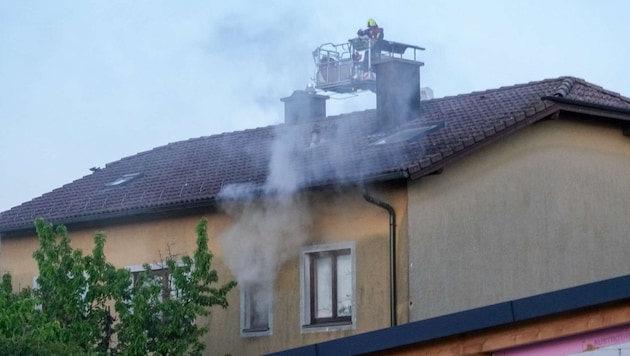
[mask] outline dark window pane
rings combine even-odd
[[[268,286],[254,283],[246,286],[244,291],[245,295],[244,300],[244,327],[245,331],[263,331],[269,329],[269,310],[271,301],[269,299]]]

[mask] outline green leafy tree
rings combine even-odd
[[[207,223],[203,218],[197,227],[197,246],[193,257],[183,256],[179,263],[170,255],[165,262],[168,274],[153,273],[149,265],[144,265],[145,271],[139,275],[130,298],[117,304],[116,309],[119,313],[121,322],[118,328],[119,350],[129,350],[133,354],[152,353],[158,355],[201,355],[205,345],[198,340],[209,330],[207,325],[200,326],[196,322],[197,316],[207,316],[212,306],[217,305],[224,308],[228,306],[226,294],[237,285],[235,281],[231,281],[219,288],[212,287],[218,282],[218,274],[211,266],[213,256],[208,248]],[[169,289],[164,290],[165,284]]]
[[[205,346],[199,339],[208,331],[208,325],[198,325],[197,317],[209,315],[212,306],[228,307],[226,295],[237,284],[233,280],[217,288],[218,275],[211,265],[212,255],[208,248],[207,223],[203,218],[197,226],[197,247],[192,258],[184,255],[179,261],[170,255],[163,261],[166,273],[154,273],[148,264],[133,284],[129,270],[115,267],[107,261],[104,252],[106,237],[103,233],[95,234],[92,253],[84,256],[81,250],[72,248],[67,230],[64,226],[56,227],[39,218],[35,224],[41,247],[33,254],[39,268],[38,288],[34,291],[26,289],[16,293],[12,291],[10,275],[5,275],[0,285],[0,344],[1,350],[12,350],[11,354],[46,355],[53,354],[200,355]]]
[[[61,354],[68,355],[78,355],[85,354],[79,346],[71,342],[62,342],[60,338],[60,328],[58,323],[46,320],[41,312],[37,309],[38,301],[34,296],[30,288],[24,289],[16,293],[12,287],[12,277],[8,274],[4,274],[0,286],[0,342],[0,349],[3,355],[57,355]]]
[[[55,227],[39,218],[35,223],[40,244],[40,248],[33,255],[37,262],[39,271],[37,295],[42,302],[42,311],[46,319],[56,321],[60,327],[60,337],[62,342],[74,342],[87,351],[106,351],[109,347],[108,340],[113,318],[106,303],[110,300],[116,301],[124,297],[123,291],[131,284],[124,270],[117,270],[105,260],[103,253],[105,237],[101,232],[94,237],[95,246],[91,256],[84,256],[81,250],[72,248],[66,228],[62,226]]]

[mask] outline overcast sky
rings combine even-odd
[[[371,16],[385,29],[385,38],[427,48],[422,54],[421,85],[431,87],[436,98],[566,75],[578,77],[630,97],[630,0],[497,1],[395,1],[391,0],[343,2],[339,0],[229,1],[126,1],[0,0],[0,212],[14,207],[90,173],[89,167],[98,167],[136,153],[179,140],[281,123],[284,106],[279,99],[307,86],[313,76],[312,51],[324,42],[340,43],[352,38]],[[335,96],[328,101],[329,115],[375,107],[374,96],[368,94],[350,99]]]

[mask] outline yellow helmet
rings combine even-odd
[[[371,18],[370,17],[367,21],[367,26],[370,27],[377,27],[377,24],[375,20]]]

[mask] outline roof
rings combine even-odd
[[[423,320],[383,329],[269,354],[276,356],[299,356],[352,355],[374,353],[383,351],[493,327],[497,327],[578,310],[584,308],[595,307],[606,304],[630,300],[630,275],[615,278],[533,296]]]
[[[295,189],[324,185],[405,177],[415,179],[434,172],[474,150],[561,110],[570,110],[630,121],[630,99],[577,78],[561,77],[484,91],[423,101],[420,108],[420,117],[385,132],[378,129],[376,109],[335,116],[299,125],[284,124],[191,139],[172,143],[109,163],[103,168],[52,191],[0,214],[0,232],[30,229],[35,218],[42,217],[56,224],[64,224],[214,205],[221,191],[236,184],[275,190],[283,187],[271,184],[277,175],[283,183],[292,182]],[[415,128],[424,134],[406,140],[377,144],[390,134]]]

